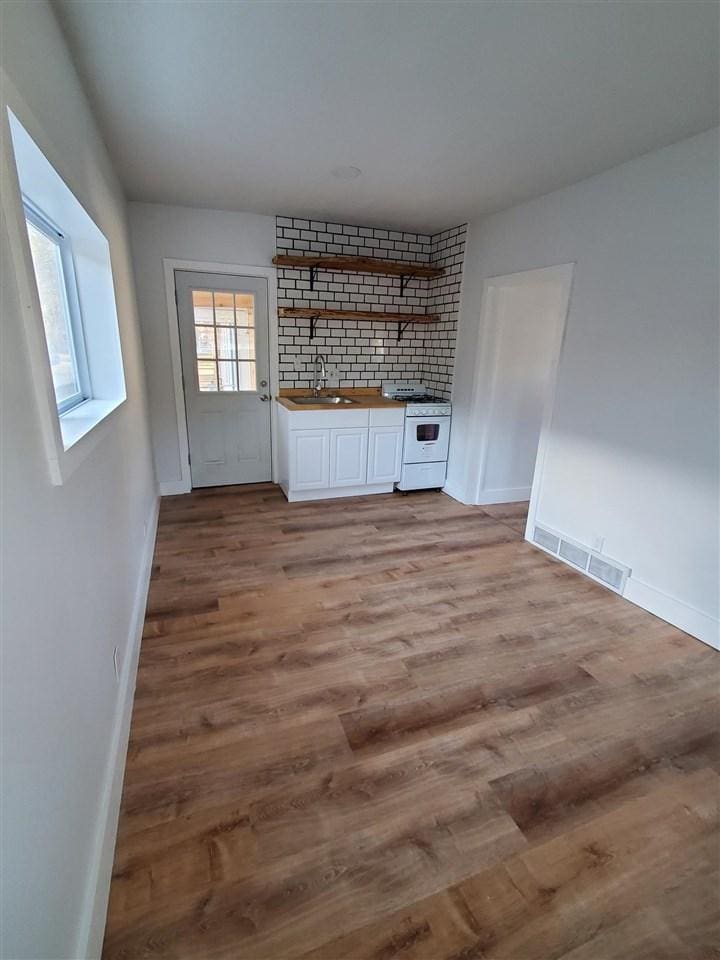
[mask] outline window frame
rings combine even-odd
[[[71,396],[56,402],[58,416],[62,417],[92,398],[92,388],[88,364],[84,330],[71,243],[70,238],[35,204],[23,193],[22,203],[25,220],[29,222],[57,247],[60,263],[65,304],[69,325],[69,336],[73,363],[79,389]],[[43,329],[48,359],[50,364],[49,352],[43,319]],[[34,280],[37,286],[37,276],[31,255]]]

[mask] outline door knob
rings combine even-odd
[[[262,395],[260,395],[259,398],[262,401],[266,401],[270,399],[268,395],[264,394]]]
[[[264,388],[265,387],[267,386],[267,380],[264,379],[260,381],[260,386]]]

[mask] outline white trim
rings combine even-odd
[[[488,489],[484,489],[479,495],[477,499],[477,504],[482,505],[503,504],[530,500],[531,487],[526,487]]]
[[[717,650],[720,650],[720,620],[634,577],[630,577],[627,582],[624,597],[633,603]]]
[[[464,504],[469,505],[469,501],[460,488],[453,484],[447,484],[442,488],[442,492],[459,502]]]
[[[532,488],[536,486],[544,459],[547,429],[552,415],[558,367],[569,309],[574,263],[566,263],[487,278],[483,284],[479,339],[474,367],[475,377],[470,405],[469,422],[478,424],[477,432],[480,439],[476,454],[470,457],[466,471],[466,486],[470,503],[479,504],[511,501],[493,498],[494,493],[503,496],[503,491],[484,490],[484,485],[487,463],[490,417],[496,387],[497,371],[496,355],[499,343],[496,325],[490,322],[495,306],[496,290],[510,279],[518,285],[554,280],[561,284],[565,301],[564,311],[556,328],[553,349],[553,363],[546,386],[544,411]]]
[[[159,507],[159,499],[155,497],[147,524],[147,534],[144,546],[120,684],[105,776],[87,882],[85,899],[80,919],[75,956],[85,958],[99,958],[102,949],[122,791],[138,662],[156,538]]]
[[[548,380],[546,398],[540,432],[534,473],[530,494],[530,499],[525,534],[525,539],[530,539],[529,533],[534,525],[539,501],[552,422],[554,414],[558,371],[564,345],[571,300],[574,271],[575,264],[571,262],[554,267],[540,268],[544,271],[555,271],[563,286],[565,303],[562,319],[556,330],[556,340],[554,346],[554,359]],[[538,271],[528,271],[530,275]]]
[[[182,495],[188,493],[189,491],[184,480],[176,480],[174,481],[159,482],[159,492],[161,497],[166,496]]]
[[[268,291],[269,358],[270,397],[277,395],[279,380],[279,368],[276,267],[244,265],[164,258],[163,262],[170,347],[180,461],[180,480],[163,481],[160,485],[161,493],[166,487],[174,494],[189,493],[192,487],[189,459],[189,446],[182,372],[178,314],[175,296],[175,271],[179,270],[261,278],[267,279]],[[277,430],[275,404],[271,404],[271,444],[272,480],[277,483]]]
[[[8,105],[2,109],[0,144],[0,181],[3,187],[0,197],[7,225],[10,250],[13,264],[36,406],[50,482],[54,485],[63,485],[109,432],[109,417],[126,402],[122,347],[118,325],[118,354],[123,392],[110,399],[91,398],[62,413],[58,411],[40,302],[26,226],[26,213],[11,131],[11,117],[23,136],[32,140],[36,152],[42,156],[43,163],[52,169],[54,177],[69,194],[71,189],[54,166],[51,152],[40,148],[29,132],[36,124],[29,122],[27,109],[19,109],[14,95],[7,97]],[[107,245],[107,240],[84,207],[73,201]],[[0,81],[12,90],[12,85],[0,67]],[[112,273],[112,262],[108,245],[109,266]],[[79,305],[71,305],[71,312],[79,309]],[[66,282],[66,294],[70,293]]]

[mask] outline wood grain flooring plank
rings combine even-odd
[[[247,487],[211,488],[163,500],[139,665],[103,956],[107,960],[508,960],[717,959],[720,942],[717,919],[720,658],[711,650],[530,546],[522,539],[527,504],[468,507],[436,493],[289,504],[271,483]]]

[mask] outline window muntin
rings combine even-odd
[[[192,297],[194,318],[198,388],[200,392],[239,392],[256,390],[256,361],[254,324],[255,296],[251,293],[237,293],[230,291],[192,290]]]
[[[63,414],[89,398],[89,388],[82,330],[79,315],[72,262],[69,245],[61,233],[34,208],[25,203],[26,225],[41,311],[58,412]]]

